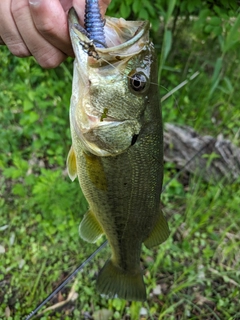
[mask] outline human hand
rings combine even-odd
[[[74,56],[73,50],[71,44],[68,29],[67,12],[73,5],[79,16],[80,22],[83,26],[85,6],[85,0],[0,0],[0,36],[11,52],[16,56],[21,57],[34,56],[38,63],[44,68],[54,68],[64,61],[67,56]],[[111,0],[100,0],[99,4],[103,16]]]

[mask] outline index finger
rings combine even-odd
[[[0,38],[0,45],[5,45],[5,44],[1,37]]]

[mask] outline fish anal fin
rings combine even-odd
[[[68,154],[67,161],[67,170],[69,177],[73,182],[77,176],[77,167],[76,156],[72,146],[71,147]]]
[[[163,214],[162,210],[160,210],[160,214],[158,219],[156,223],[154,228],[147,239],[144,242],[144,243],[147,248],[151,248],[152,247],[160,244],[167,240],[168,237],[170,233],[167,221]]]
[[[82,239],[88,242],[93,243],[97,241],[102,235],[104,232],[95,215],[91,210],[88,210],[84,216],[83,219],[80,224],[79,229],[79,233]]]
[[[125,271],[120,268],[114,264],[110,258],[106,263],[100,272],[97,279],[97,289],[100,293],[105,295],[109,298],[115,298],[115,297],[127,300],[134,301],[146,301],[146,292],[145,285],[143,281],[143,276],[140,267],[138,271],[134,273]]]

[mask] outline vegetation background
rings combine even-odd
[[[76,180],[73,184],[66,175],[65,161],[71,144],[68,115],[72,78],[72,58],[53,70],[43,70],[35,62],[33,58],[21,59],[12,56],[5,47],[1,47],[0,54],[0,226],[0,319],[23,319],[78,265],[96,249],[96,245],[91,245],[79,239],[78,226],[87,206]],[[130,302],[116,299],[108,300],[100,296],[95,290],[96,274],[110,254],[106,248],[79,274],[75,282],[70,284],[47,305],[53,309],[43,314],[39,319],[162,319],[240,319],[240,190],[238,181],[205,182],[200,176],[186,174],[172,181],[161,196],[171,229],[171,235],[166,243],[151,251],[143,248],[142,261],[148,298],[146,303]],[[160,92],[162,96],[198,71],[199,75],[162,104],[164,121],[188,125],[195,128],[200,134],[221,135],[239,146],[240,124],[240,14],[238,1],[162,0],[113,0],[107,14],[132,19],[149,19],[152,24],[152,35],[159,57]],[[165,183],[178,171],[168,162],[165,166]],[[66,300],[69,292],[73,293],[71,300],[58,309],[56,303]],[[214,158],[214,154],[209,157],[209,162]]]

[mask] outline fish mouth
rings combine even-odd
[[[107,47],[97,47],[94,43],[94,39],[90,39],[89,34],[79,23],[77,14],[74,8],[71,8],[68,16],[70,36],[75,55],[73,83],[70,113],[70,120],[72,128],[86,150],[98,156],[108,156],[117,155],[123,152],[131,146],[133,138],[139,134],[140,130],[140,125],[139,121],[128,114],[116,113],[113,109],[113,104],[101,98],[106,93],[101,90],[111,90],[114,85],[117,92],[116,88],[118,84],[127,81],[127,75],[124,74],[128,61],[139,54],[149,46],[149,22],[145,21],[128,21],[121,19],[106,17],[104,28],[105,39]],[[119,131],[124,137],[121,142],[118,138]],[[97,100],[98,90],[102,92]]]
[[[69,30],[72,41],[73,48],[76,56],[78,55],[79,45],[89,56],[93,56],[97,61],[100,56],[109,61],[113,60],[113,56],[117,60],[121,60],[121,58],[131,57],[131,56],[139,53],[148,44],[149,40],[148,32],[149,28],[149,21],[127,21],[123,18],[117,19],[119,18],[106,17],[105,20],[104,32],[106,40],[107,47],[96,47],[93,40],[90,39],[88,34],[84,28],[79,23],[77,14],[73,6],[69,11]]]
[[[97,86],[102,78],[108,79],[112,77],[116,83],[122,76],[122,72],[124,72],[125,66],[129,59],[138,54],[148,46],[149,42],[149,21],[127,21],[122,18],[116,18],[106,17],[104,27],[104,31],[107,47],[96,47],[93,40],[90,39],[87,32],[79,23],[78,15],[73,7],[69,10],[68,18],[69,24],[69,30],[72,43],[75,54],[75,80],[73,84],[73,95],[75,97],[73,105],[78,106],[80,110],[79,129],[85,131],[90,130],[96,126],[100,126],[109,125],[109,122],[117,122],[127,120],[125,117],[121,119],[117,119],[109,112],[104,113],[104,107],[100,110],[95,108],[91,104],[89,96],[89,90],[90,86]],[[109,65],[111,68],[104,68],[104,65]],[[81,107],[79,107],[79,101],[83,101]],[[72,112],[72,116],[75,117],[75,112]],[[96,75],[92,77],[93,72]],[[111,79],[108,84],[111,85]],[[118,72],[114,72],[117,68]]]

